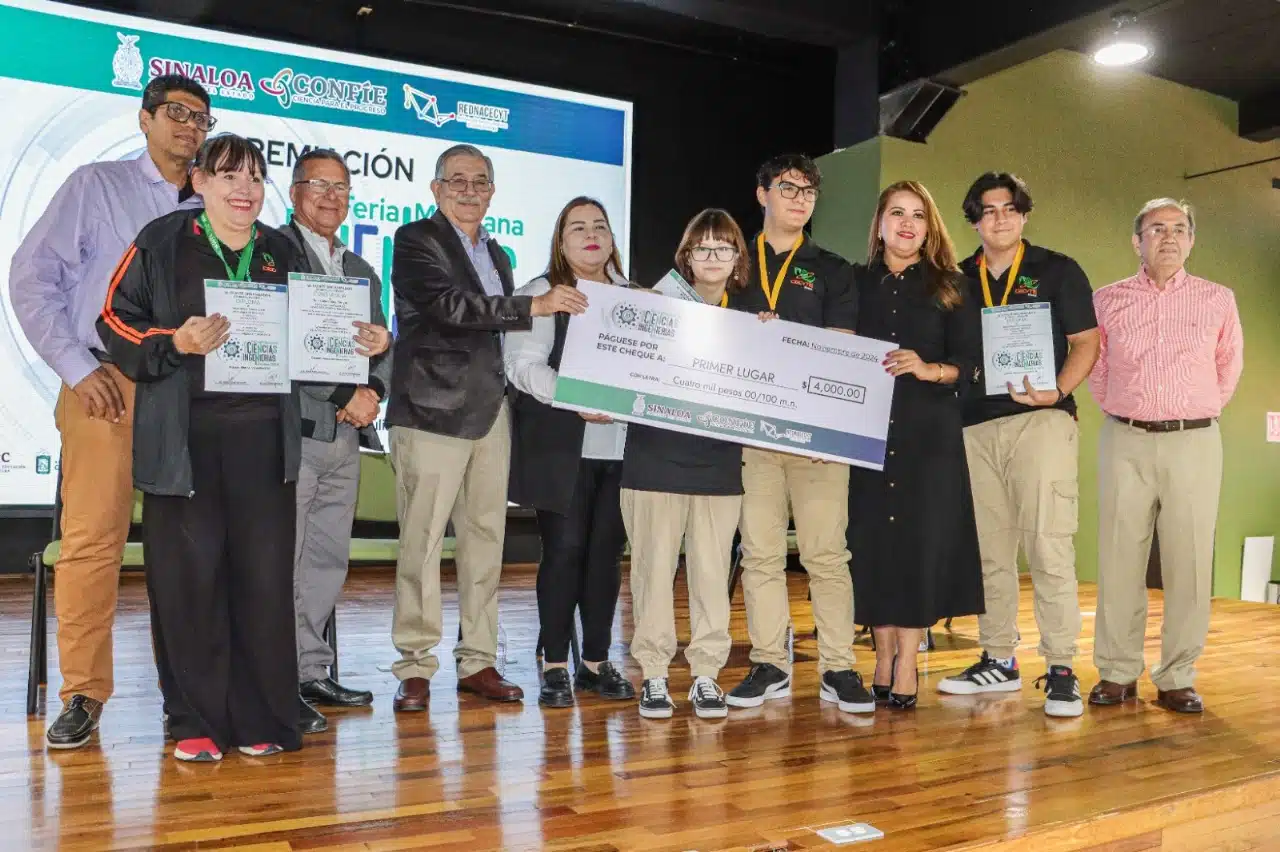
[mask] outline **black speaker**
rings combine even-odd
[[[961,89],[926,79],[916,81],[880,96],[880,134],[922,143],[963,94]]]

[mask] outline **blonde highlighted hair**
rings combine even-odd
[[[964,295],[960,285],[962,275],[958,267],[956,250],[933,198],[923,184],[912,180],[896,182],[885,188],[879,197],[876,212],[870,227],[867,254],[869,264],[881,259],[884,253],[884,245],[880,235],[881,221],[891,197],[897,192],[908,192],[920,198],[925,212],[927,235],[921,250],[921,261],[926,265],[925,278],[931,296],[946,310],[954,309],[963,303]]]

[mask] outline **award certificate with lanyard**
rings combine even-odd
[[[288,286],[281,284],[249,281],[248,276],[254,250],[256,231],[237,259],[236,269],[232,269],[205,215],[201,214],[200,223],[215,253],[222,261],[228,273],[227,279],[205,279],[205,315],[221,314],[229,320],[229,338],[223,347],[205,357],[205,390],[209,392],[252,393],[289,393],[291,389],[288,361]]]
[[[978,264],[985,304],[981,312],[984,361],[985,391],[987,395],[1007,395],[1011,384],[1017,391],[1024,391],[1024,376],[1036,390],[1054,390],[1057,386],[1051,307],[1048,302],[1026,302],[1008,305],[1008,297],[1015,286],[1025,247],[1024,243],[1019,249],[1008,272],[1008,281],[999,305],[994,305],[984,255]]]

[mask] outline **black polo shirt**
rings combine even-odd
[[[177,247],[174,272],[176,297],[182,323],[193,316],[206,316],[204,280],[229,278],[226,267],[215,253],[197,219],[193,218],[184,228]],[[279,415],[279,397],[275,394],[247,394],[205,391],[205,358],[218,357],[216,352],[206,356],[182,355],[184,367],[189,376],[191,397],[202,411],[240,418],[271,418]],[[268,230],[259,224],[248,280],[266,283],[287,283],[291,257],[274,257],[267,245]],[[237,266],[241,251],[220,243],[223,256],[233,269]]]
[[[693,495],[728,496],[743,494],[741,445],[701,435],[661,429],[640,424],[629,424],[626,438],[621,487],[634,490]]]
[[[776,307],[780,319],[812,326],[854,331],[857,318],[857,295],[852,266],[844,258],[819,246],[805,234],[803,243],[796,252],[783,279]],[[729,308],[756,313],[771,311],[767,297],[762,287],[758,263],[757,237],[747,242],[750,270],[746,286],[730,295]],[[766,273],[770,290],[791,248],[779,253],[765,242]]]
[[[1068,256],[1024,242],[1026,249],[1017,277],[1006,304],[1050,302],[1054,347],[1055,375],[1061,372],[1069,350],[1067,336],[1097,328],[1090,282],[1079,264]],[[964,407],[964,425],[974,425],[1003,417],[1035,411],[1039,408],[1016,403],[1007,392],[989,396],[981,394],[986,378],[979,375],[979,390],[967,395]],[[980,307],[986,306],[980,279],[979,264],[982,248],[960,265],[970,280],[971,295]],[[1007,285],[1009,269],[999,277],[988,276],[993,304],[999,306]],[[1054,406],[1075,416],[1077,408],[1073,396],[1067,395]]]

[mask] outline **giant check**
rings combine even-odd
[[[874,469],[883,469],[894,381],[881,364],[895,344],[777,320],[762,323],[755,315],[602,284],[578,282],[590,306],[569,323],[554,399],[557,407],[601,413],[623,420]]]

